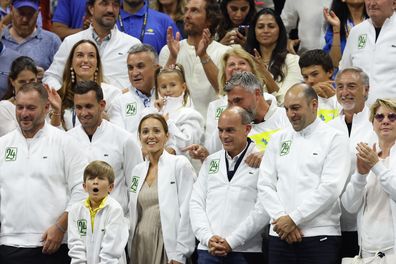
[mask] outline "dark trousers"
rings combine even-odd
[[[289,244],[278,237],[270,236],[269,241],[269,264],[338,264],[340,251],[341,240],[341,236],[327,236],[305,237],[299,242],[293,244]]]
[[[341,258],[346,257],[353,257],[359,254],[358,236],[357,231],[352,231],[354,232],[342,232],[341,254]]]
[[[230,253],[226,256],[220,257],[222,256],[213,256],[206,250],[199,250],[197,251],[198,255],[198,264],[259,264],[264,263],[264,257],[262,253],[252,253],[236,252],[232,252]]]
[[[71,260],[68,255],[68,248],[66,244],[62,244],[60,248],[56,253],[49,255],[42,253],[42,247],[32,248],[22,248],[7,246],[3,246],[5,245],[0,246],[0,263],[3,264],[70,264]]]

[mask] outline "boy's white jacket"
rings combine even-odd
[[[0,219],[1,227],[0,244],[21,247],[42,247],[42,236],[47,229],[54,224],[62,213],[69,210],[72,205],[87,196],[82,187],[83,170],[87,163],[87,159],[79,149],[73,138],[57,128],[45,123],[44,127],[37,132],[33,138],[27,140],[22,134],[19,127],[11,132],[0,138]],[[65,236],[64,242],[68,241]]]
[[[259,187],[259,199],[273,221],[284,215],[289,215],[305,236],[334,235],[341,235],[340,220],[341,211],[339,199],[349,173],[350,157],[347,137],[317,118],[314,122],[302,130],[297,132],[292,128],[286,129],[274,135],[267,148],[260,166]],[[271,228],[270,234],[276,236],[278,235]]]
[[[72,259],[71,264],[102,264],[106,263],[121,264],[126,264],[125,248],[128,240],[129,232],[129,222],[124,216],[123,210],[118,202],[109,195],[103,208],[98,211],[95,217],[94,224],[94,232],[92,233],[91,219],[89,210],[85,205],[85,200],[74,204],[68,215],[68,239],[69,255]]]
[[[227,171],[225,163],[225,151],[221,150],[207,157],[202,166],[197,180],[194,186],[190,204],[190,217],[194,233],[200,242],[198,248],[208,250],[208,241],[214,235],[218,235],[226,239],[233,251],[242,252],[261,252],[262,239],[260,231],[269,223],[269,217],[260,203],[257,198],[257,185],[259,170],[248,166],[244,161],[250,154],[256,152],[255,145],[252,141],[232,180],[228,181]]]
[[[190,256],[194,250],[195,244],[195,238],[191,228],[189,213],[189,202],[193,184],[196,178],[196,175],[192,166],[186,157],[178,155],[172,155],[164,151],[159,160],[157,180],[160,216],[164,245],[167,256],[169,260],[175,260],[182,263],[186,263],[186,257]],[[147,174],[150,162],[146,160],[135,167],[132,174],[132,181],[130,185],[130,204],[129,209],[131,225],[130,236],[130,242],[132,242],[138,218],[137,201],[138,196]],[[148,249],[147,254],[151,254]],[[135,246],[131,243],[131,247]]]
[[[112,123],[103,119],[101,123],[97,128],[91,139],[88,136],[81,125],[78,126],[68,131],[67,133],[75,138],[80,143],[81,149],[85,152],[89,162],[96,160],[101,160],[110,164],[114,171],[115,175],[114,189],[111,194],[121,205],[126,214],[128,209],[129,195],[128,189],[131,178],[131,174],[134,167],[142,161],[142,157],[140,148],[132,134]]]

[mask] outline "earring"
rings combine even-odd
[[[75,83],[75,75],[73,67],[70,68],[71,82],[74,83]]]
[[[98,70],[98,69],[97,67],[94,73],[94,82],[97,82]]]

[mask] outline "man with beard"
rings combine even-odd
[[[173,37],[173,29],[169,28],[167,32],[167,46],[163,47],[160,53],[159,61],[161,66],[179,63],[184,67],[186,77],[187,85],[190,91],[192,100],[197,111],[205,117],[209,103],[217,98],[217,94],[219,90],[217,79],[218,73],[218,69],[216,65],[220,65],[220,59],[229,48],[213,40],[213,36],[221,18],[221,12],[218,4],[216,0],[189,0],[186,5],[185,9],[184,24],[184,30],[187,35],[187,39],[180,41],[180,34],[176,34],[176,38]]]
[[[117,25],[119,30],[140,40],[142,43],[149,44],[155,48],[158,54],[167,43],[167,34],[166,34],[168,27],[173,28],[173,32],[175,35],[179,31],[175,23],[168,15],[149,8],[149,3],[144,0],[123,0],[123,7],[120,11],[120,16],[117,20]]]
[[[3,30],[2,42],[5,46],[18,52],[25,56],[31,57],[35,61],[37,66],[42,67],[44,70],[49,68],[49,67],[52,62],[54,55],[57,51],[61,43],[59,37],[53,33],[36,26],[37,21],[39,14],[39,0],[13,0],[11,6],[11,11],[12,23]]]
[[[87,161],[74,139],[61,130],[44,122],[50,106],[47,90],[40,83],[30,83],[25,85],[16,93],[16,117],[19,127],[11,132],[0,138],[0,220],[1,224],[0,235],[0,263],[5,264],[34,263],[63,264],[70,263],[66,241],[64,234],[67,229],[68,212],[72,204],[84,199],[86,196],[82,188],[82,174]]]
[[[78,33],[66,37],[59,48],[49,69],[45,72],[43,82],[56,89],[61,87],[65,61],[69,55],[71,49],[75,43],[82,39],[88,39],[93,41],[97,44],[102,62],[103,70],[107,82],[121,89],[128,87],[129,83],[126,64],[126,59],[127,53],[130,47],[141,42],[135,38],[119,31],[115,25],[120,9],[120,0],[87,0],[88,9],[92,15],[92,25],[87,29]]]
[[[244,109],[250,114],[253,121],[252,127],[249,133],[248,137],[256,143],[256,148],[260,151],[251,153],[245,160],[250,166],[255,167],[259,166],[264,152],[273,134],[290,125],[286,117],[284,109],[278,107],[275,100],[265,100],[263,94],[263,88],[261,83],[253,73],[244,72],[240,73],[235,73],[227,83],[224,88],[225,93],[226,91],[229,106],[238,106]],[[212,141],[211,153],[209,153],[203,146],[195,144],[185,149],[189,151],[190,156],[195,159],[199,159],[202,161],[210,154],[220,150],[222,147],[219,137],[213,134]]]
[[[351,165],[346,186],[349,182],[350,178],[355,171],[356,167],[356,147],[359,142],[364,142],[372,146],[376,141],[377,137],[373,131],[372,124],[369,120],[370,112],[369,107],[365,105],[369,92],[369,76],[359,68],[345,68],[338,73],[335,80],[336,86],[336,93],[337,99],[342,108],[338,117],[327,123],[346,135],[349,139],[350,157]],[[359,253],[357,227],[357,218],[356,214],[349,214],[342,206],[341,223],[342,238],[341,253],[341,257],[353,257]]]

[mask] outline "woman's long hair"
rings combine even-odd
[[[255,29],[258,19],[263,15],[269,15],[273,16],[279,28],[279,34],[277,42],[270,59],[268,68],[269,72],[273,75],[273,79],[278,82],[282,82],[285,78],[285,74],[283,71],[287,54],[287,33],[285,27],[281,18],[273,9],[269,8],[263,8],[256,14],[251,23],[248,32],[247,40],[245,49],[251,54],[254,55],[254,48],[260,53],[260,45],[256,37]]]
[[[6,93],[3,98],[4,99],[9,99],[16,95],[15,94],[15,89],[12,84],[10,80],[15,81],[20,73],[24,70],[26,70],[31,71],[37,78],[38,72],[37,67],[33,59],[27,56],[20,56],[13,61],[10,68],[10,72],[8,76],[8,89]]]
[[[223,18],[217,30],[218,38],[220,40],[224,37],[226,33],[234,27],[233,23],[232,23],[228,13],[227,10],[227,5],[233,0],[224,0],[220,2],[220,7],[223,17]],[[249,11],[246,16],[244,20],[241,24],[242,25],[249,25],[251,22],[256,13],[255,2],[254,0],[245,0],[248,2],[249,6]]]
[[[340,37],[345,39],[347,38],[346,34],[346,30],[347,20],[352,18],[351,17],[351,16],[347,3],[340,0],[333,0],[331,6],[330,10],[332,10],[336,15],[339,19],[341,24],[340,25]],[[368,19],[368,15],[366,11],[365,4],[366,3],[363,3],[364,7],[362,16]],[[326,28],[329,26],[332,32],[332,26],[328,23],[326,23]]]
[[[97,73],[95,81],[97,83],[100,85],[103,81],[103,71],[99,51],[95,43],[90,40],[84,39],[74,44],[71,50],[67,59],[63,74],[63,80],[62,85],[58,92],[62,100],[62,113],[66,109],[74,106],[74,94],[72,90],[73,85],[77,82],[77,76],[74,77],[74,84],[72,81],[72,75],[71,70],[73,57],[76,49],[80,44],[87,43],[91,44],[95,48],[96,52],[97,66]]]

